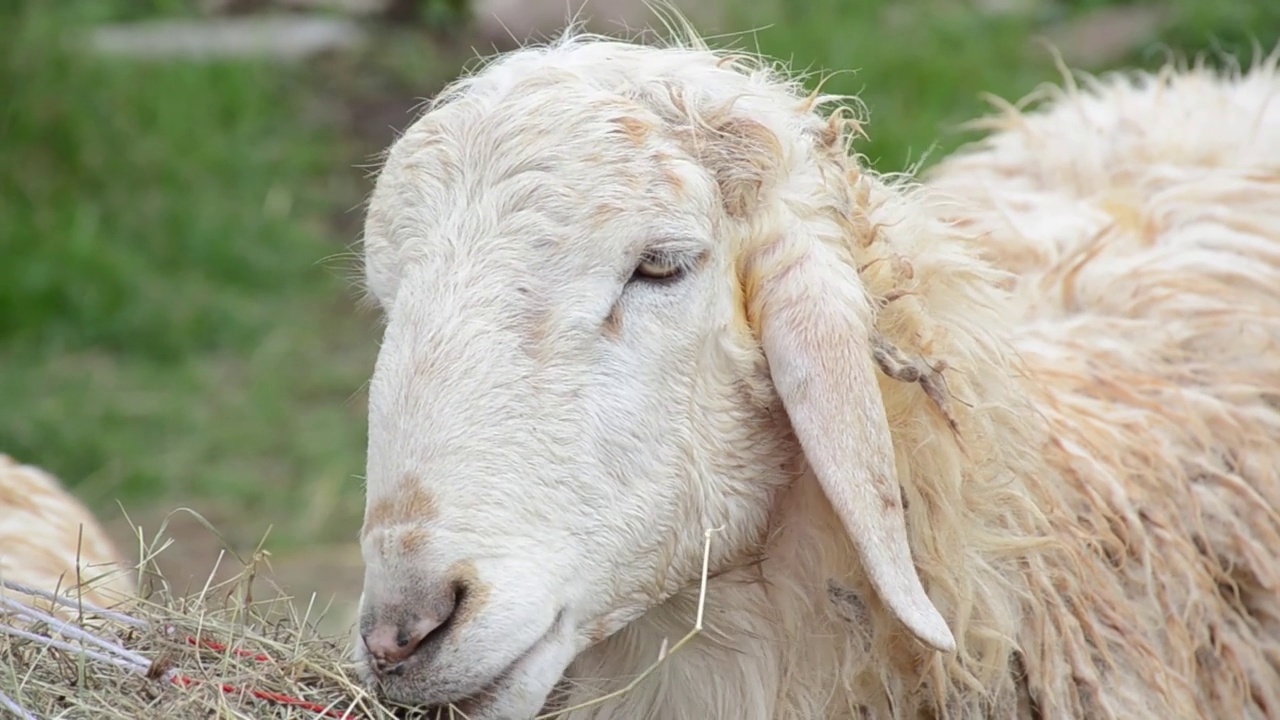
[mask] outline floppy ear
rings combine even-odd
[[[757,257],[751,302],[774,384],[812,470],[854,544],[871,583],[887,608],[922,642],[938,651],[953,652],[956,643],[950,629],[923,589],[910,555],[892,442],[871,353],[872,306],[851,263],[811,233],[793,225],[787,235]]]
[[[741,277],[748,315],[759,334],[774,385],[813,472],[855,546],[871,584],[888,610],[923,643],[942,652],[955,651],[955,639],[942,616],[925,593],[911,558],[891,436],[873,362],[871,336],[874,314],[853,262],[816,236],[802,221],[785,223],[784,235],[745,259],[751,266]],[[726,213],[734,219],[748,219],[789,172],[790,154],[781,138],[759,121],[732,112],[733,102],[719,116],[708,116],[711,137],[689,147],[713,173]],[[810,151],[820,156],[841,156],[844,121],[838,115],[804,130]],[[812,99],[803,103],[808,113]]]

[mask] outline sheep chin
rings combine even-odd
[[[522,720],[542,715],[555,703],[553,696],[562,683],[566,669],[579,651],[562,621],[480,688],[462,697],[451,698],[423,697],[420,693],[421,668],[408,667],[404,672],[379,678],[364,660],[360,663],[361,677],[375,694],[393,703],[426,711],[428,717],[464,717],[470,720]]]

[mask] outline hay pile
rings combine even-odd
[[[211,579],[196,593],[175,593],[156,568],[152,549],[136,570],[143,581],[139,594],[102,609],[70,593],[55,595],[0,579],[0,718],[90,720],[169,718],[220,718],[288,720],[466,720],[455,707],[425,712],[379,700],[360,684],[347,653],[348,636],[325,636],[315,629],[325,613],[311,606],[300,616],[290,596],[274,585],[265,599],[255,599],[254,585],[263,556],[259,548],[240,574],[216,584]],[[703,629],[711,539],[717,528],[705,531],[699,602],[692,630],[669,647],[665,645],[653,664],[621,688],[576,707],[595,704],[629,692]],[[574,707],[539,716],[550,719]]]
[[[314,629],[323,614],[312,608],[300,615],[289,597],[277,588],[264,599],[254,598],[255,565],[249,564],[239,576],[188,595],[175,594],[161,579],[144,575],[141,594],[109,610],[83,603],[72,594],[55,595],[0,580],[0,718],[45,719],[237,718],[383,720],[394,718],[427,718],[433,715],[381,703],[359,684],[346,651],[347,637],[324,637]]]

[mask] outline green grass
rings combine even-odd
[[[376,349],[375,319],[352,308],[348,250],[367,183],[351,168],[370,159],[339,122],[342,99],[362,94],[426,92],[458,66],[416,40],[378,43],[357,74],[341,62],[326,64],[324,73],[257,63],[138,63],[85,57],[66,38],[85,23],[189,13],[189,3],[176,1],[23,0],[0,11],[0,261],[0,450],[50,468],[104,515],[149,504],[217,505],[235,513],[255,539],[270,522],[278,543],[351,536],[360,514],[364,441],[363,390]],[[1016,98],[1057,77],[1049,52],[1029,39],[1053,22],[1107,3],[1097,0],[1034,9],[993,19],[958,2],[863,0],[762,0],[734,11],[735,29],[772,26],[731,42],[789,60],[798,68],[841,70],[826,88],[860,95],[870,110],[869,140],[858,148],[883,171],[938,159],[966,138],[953,126],[984,111],[983,91]],[[1255,38],[1269,48],[1280,38],[1280,4],[1244,0],[1179,0],[1174,18],[1155,40],[1187,54],[1218,45],[1245,54]],[[1157,44],[1136,48],[1125,62],[1149,66],[1162,60]]]
[[[10,30],[0,84],[5,104],[0,120],[0,249],[0,449],[57,472],[99,507],[116,496],[128,506],[202,498],[236,509],[291,509],[278,515],[290,536],[318,531],[358,494],[364,428],[359,403],[349,402],[369,371],[372,347],[350,310],[341,266],[326,262],[355,238],[335,236],[329,216],[353,206],[361,197],[347,170],[354,159],[335,129],[309,111],[305,87],[292,71],[255,63],[140,63],[95,60],[55,49],[66,44],[77,7],[61,16],[33,4]]]

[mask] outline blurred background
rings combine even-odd
[[[378,317],[359,303],[357,243],[376,158],[421,103],[479,55],[553,33],[583,0],[9,0],[0,3],[0,404],[0,451],[53,471],[100,516],[127,551],[138,552],[132,524],[149,539],[177,506],[195,509],[218,529],[216,535],[189,514],[169,516],[167,534],[177,541],[160,558],[169,580],[204,579],[221,550],[269,550],[270,574],[305,603],[313,591],[346,607],[358,597],[362,571],[354,540],[361,519],[366,386],[378,342]],[[1280,41],[1280,1],[1242,0],[675,0],[712,42],[761,51],[801,68],[840,70],[826,88],[860,95],[870,111],[869,139],[857,148],[882,172],[930,164],[969,138],[956,125],[987,110],[983,92],[1017,100],[1043,82],[1059,80],[1051,44],[1073,69],[1154,68],[1170,58],[1227,52],[1245,64]],[[590,0],[581,15],[591,29],[610,33],[649,26],[655,19],[639,0]]]

